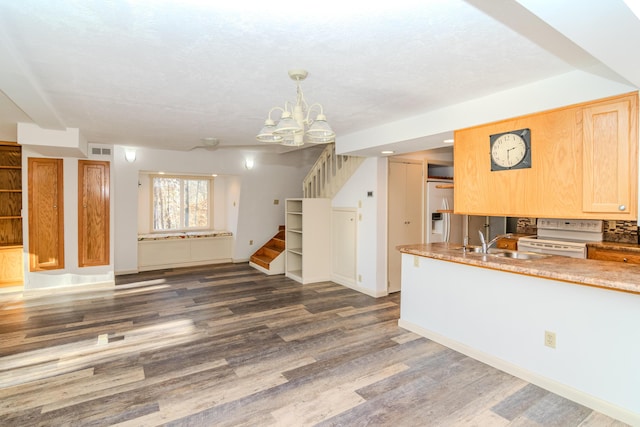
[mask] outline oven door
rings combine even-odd
[[[575,258],[586,258],[587,256],[586,245],[577,244],[579,245],[564,244],[561,242],[545,242],[523,239],[518,240],[518,250],[547,254],[552,255],[557,255]]]

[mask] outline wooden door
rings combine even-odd
[[[388,248],[387,252],[388,266],[388,292],[396,292],[401,290],[401,253],[395,248],[399,245],[422,243],[422,163],[408,163],[389,161],[388,199]]]
[[[47,158],[28,158],[28,165],[29,247],[29,259],[30,271],[64,269],[64,230],[63,181],[63,160]]]
[[[78,165],[78,229],[79,241],[78,250],[80,267],[108,265],[110,257],[110,194],[109,185],[110,181],[109,162],[105,161],[79,160]]]

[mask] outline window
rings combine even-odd
[[[210,228],[212,207],[210,203],[213,178],[169,176],[159,175],[152,177],[152,202],[153,208],[152,217],[153,231],[169,231],[203,229]]]

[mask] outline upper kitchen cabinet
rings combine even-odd
[[[587,213],[605,214],[608,216],[612,214],[622,215],[621,219],[632,215],[637,218],[637,145],[638,141],[637,126],[637,96],[602,102],[583,108],[582,113],[583,145],[583,211]]]
[[[454,205],[457,213],[479,215],[626,220],[637,220],[638,198],[637,190],[638,136],[637,124],[638,108],[638,93],[628,94],[529,115],[456,131],[454,149],[456,186]],[[520,163],[515,154],[521,154],[524,149],[525,155]],[[513,133],[517,137],[498,138]]]

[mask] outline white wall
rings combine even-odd
[[[127,163],[124,157],[125,146],[115,146],[113,168],[116,172],[115,188],[112,193],[115,200],[115,247],[116,251],[115,274],[137,272],[137,264],[138,171],[161,171],[172,173],[219,174],[215,179],[216,191],[216,203],[226,202],[226,211],[217,211],[213,222],[216,228],[223,227],[234,234],[234,261],[244,261],[264,243],[277,233],[278,226],[284,224],[284,198],[302,196],[302,181],[315,159],[301,151],[283,154],[255,153],[249,154],[256,160],[253,170],[245,170],[244,160],[247,153],[240,150],[219,149],[214,151],[198,150],[187,152],[138,148],[135,163]],[[274,204],[274,200],[278,200],[280,204]],[[253,239],[253,245],[248,244]]]
[[[585,286],[403,254],[401,319],[400,325],[491,365],[631,424],[640,426],[640,370],[637,365],[640,357],[640,295]],[[544,331],[556,332],[556,349],[544,346]]]
[[[357,240],[357,261],[356,274],[357,282],[356,289],[371,296],[382,296],[387,294],[386,275],[386,223],[387,219],[386,210],[386,159],[376,158],[368,158],[359,167],[351,178],[332,200],[332,208],[357,208],[358,217]],[[368,191],[373,193],[372,198],[367,195]],[[380,174],[385,175],[382,180]],[[384,209],[379,208],[384,205]]]

